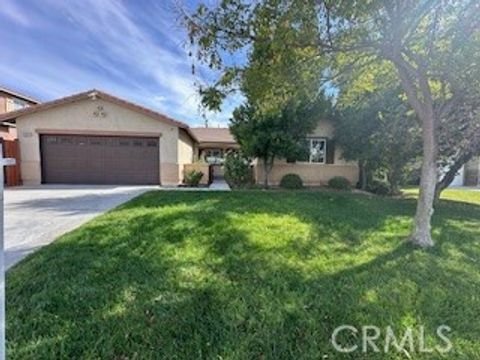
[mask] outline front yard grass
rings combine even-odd
[[[415,207],[414,199],[400,200],[331,192],[181,192],[156,191],[146,194],[64,236],[14,267],[7,276],[7,330],[9,359],[337,359],[422,359],[480,359],[480,205],[443,200],[435,214],[433,229],[436,247],[427,251],[419,250],[404,242],[410,228]],[[447,354],[404,353],[393,350],[387,354],[357,351],[348,355],[336,352],[330,342],[332,331],[341,324],[350,324],[360,329],[362,325],[389,326],[399,335],[408,327],[424,326],[427,345],[443,345],[434,332],[443,323],[451,327],[452,352]],[[361,337],[344,333],[341,342],[361,345]]]
[[[446,188],[441,194],[441,199],[446,200],[450,200],[459,202],[463,202],[480,205],[480,188]],[[403,189],[403,193],[406,197],[417,198],[419,189],[417,187],[411,187],[409,188]]]

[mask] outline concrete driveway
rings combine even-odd
[[[146,191],[160,188],[145,186],[55,186],[45,185],[37,187],[19,187],[6,190],[4,195],[5,205],[5,265],[7,269],[35,250],[51,242],[61,235],[75,228],[96,216],[125,202]]]

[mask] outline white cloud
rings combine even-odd
[[[156,95],[151,98],[151,101],[154,103],[161,103],[166,101],[167,100],[165,96],[161,95]]]
[[[198,94],[194,85],[195,79],[191,72],[191,61],[182,45],[185,38],[183,31],[177,21],[178,15],[174,11],[173,0],[153,4],[154,8],[132,13],[126,6],[130,3],[114,0],[96,0],[70,1],[44,0],[42,8],[68,22],[64,29],[39,11],[28,13],[29,19],[22,12],[22,6],[14,4],[11,0],[3,0],[0,13],[26,26],[32,21],[39,32],[44,31],[40,39],[53,31],[64,32],[60,35],[72,41],[59,50],[47,43],[42,44],[30,37],[17,37],[12,51],[3,51],[0,44],[0,78],[7,79],[5,84],[12,84],[20,89],[30,89],[32,93],[41,94],[42,99],[52,99],[95,87],[132,101],[140,103],[193,125],[204,124],[203,113],[213,123],[226,125],[232,106],[226,103],[221,114],[200,111]],[[209,69],[199,66],[200,71],[208,74]]]
[[[2,0],[2,3],[0,5],[0,13],[8,18],[13,21],[23,26],[30,26],[31,24],[30,20],[25,14],[13,1],[9,0]]]
[[[198,117],[198,98],[194,84],[194,79],[190,71],[190,61],[187,56],[178,54],[179,49],[170,49],[158,45],[158,39],[154,39],[142,26],[136,23],[121,2],[108,0],[101,1],[95,0],[89,0],[80,3],[72,2],[59,3],[55,1],[50,4],[54,6],[62,6],[62,10],[73,23],[85,30],[97,41],[103,44],[106,53],[127,65],[135,67],[137,71],[154,80],[162,91],[162,102],[157,99],[144,99],[145,102],[155,106],[163,111],[191,118]],[[159,20],[161,27],[165,28],[167,23],[172,21],[171,14],[160,13],[155,15]],[[87,56],[100,67],[105,68],[104,57],[93,55]],[[113,68],[106,68],[109,72],[118,74],[121,70]]]

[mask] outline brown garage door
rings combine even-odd
[[[69,135],[41,135],[42,175],[42,183],[85,184],[159,184],[159,138],[133,137],[91,136]]]

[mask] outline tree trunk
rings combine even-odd
[[[433,114],[422,120],[423,154],[423,160],[422,165],[419,198],[417,204],[414,228],[410,238],[412,242],[422,247],[429,247],[434,245],[431,235],[431,218],[433,214],[433,204],[435,196],[435,190],[437,179],[436,149],[435,128],[435,123]]]
[[[414,222],[414,228],[410,236],[410,240],[415,244],[421,247],[430,247],[434,245],[431,235],[431,218],[433,214],[433,206],[435,194],[435,188],[437,180],[437,166],[436,162],[437,156],[436,117],[433,104],[433,98],[427,76],[427,72],[422,63],[417,63],[417,68],[413,67],[403,56],[400,52],[394,52],[390,58],[396,66],[402,84],[407,96],[408,101],[415,111],[421,122],[423,147],[423,155],[419,196],[416,211]]]
[[[270,172],[273,167],[273,158],[270,162],[267,156],[266,158],[263,158],[264,176],[264,188],[267,189],[269,188],[269,176]]]
[[[360,160],[359,163],[360,181],[360,189],[364,191],[367,189],[367,179],[368,181],[367,175],[365,163],[363,160]]]
[[[398,191],[398,182],[395,170],[393,170],[390,165],[390,169],[388,169],[387,174],[387,179],[389,186],[390,195],[395,195]]]

